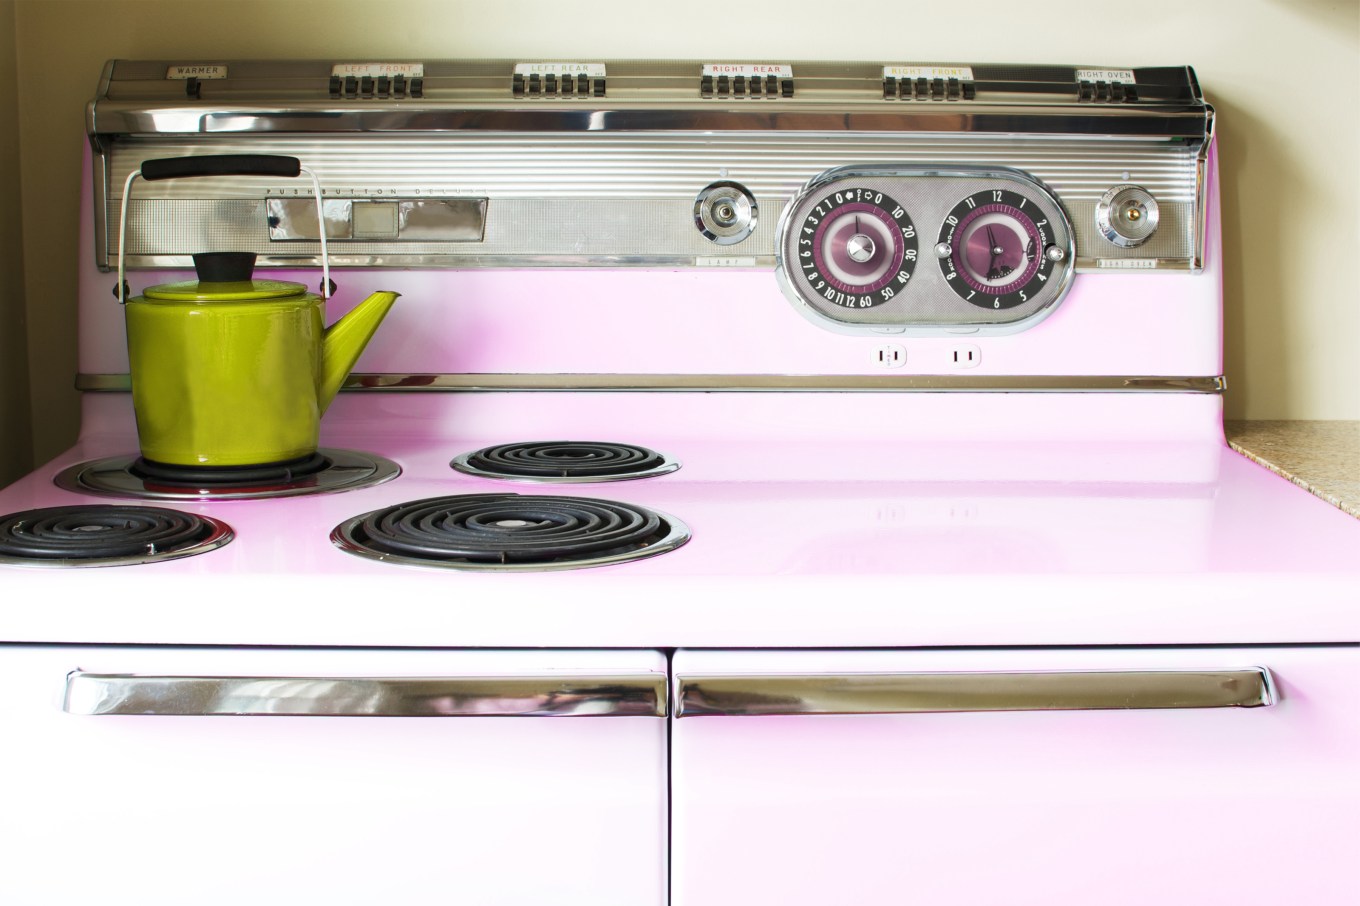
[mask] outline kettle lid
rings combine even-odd
[[[301,283],[286,281],[252,279],[256,254],[248,252],[211,252],[192,255],[198,279],[158,285],[147,288],[143,294],[146,299],[168,301],[264,301],[282,299],[306,293],[306,287]]]

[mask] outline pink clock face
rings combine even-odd
[[[971,194],[952,209],[941,229],[940,248],[949,250],[939,259],[942,271],[948,283],[962,299],[980,307],[998,309],[1011,308],[1031,300],[1051,276],[1054,261],[1044,253],[1053,240],[1048,221],[1037,205],[1018,193],[1003,189],[992,189]]]

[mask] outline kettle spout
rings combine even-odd
[[[321,359],[321,377],[318,389],[319,412],[325,413],[347,376],[399,294],[387,291],[380,291],[373,294],[325,330]]]

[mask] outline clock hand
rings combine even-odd
[[[992,225],[987,225],[986,232],[990,255],[988,279],[998,279],[1001,275],[997,266],[998,260],[1004,251],[997,243],[995,237]]]

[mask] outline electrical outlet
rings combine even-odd
[[[896,368],[904,366],[907,358],[907,352],[903,346],[895,344],[885,344],[880,346],[875,350],[874,359],[879,366],[887,368]]]
[[[954,344],[948,351],[947,366],[957,369],[968,369],[976,367],[980,364],[980,348],[972,344]]]

